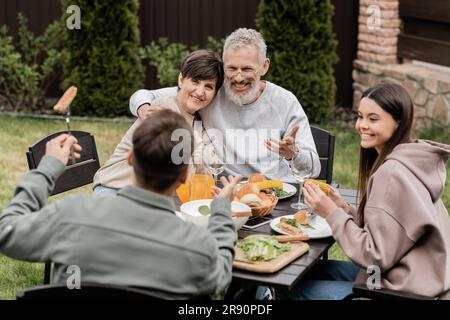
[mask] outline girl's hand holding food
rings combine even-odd
[[[303,189],[304,195],[304,200],[307,205],[313,210],[313,212],[319,215],[325,219],[331,212],[337,208],[337,206],[334,201],[321,190],[320,187],[315,184],[310,182],[306,182]]]

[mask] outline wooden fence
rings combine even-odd
[[[170,42],[180,42],[189,45],[205,46],[208,35],[218,39],[222,38],[239,27],[246,27],[255,28],[255,19],[259,0],[141,0],[139,12],[141,35],[141,43],[146,44],[161,37],[167,37]],[[338,47],[339,62],[335,67],[335,76],[337,88],[336,105],[351,107],[352,103],[352,62],[356,55],[358,0],[333,0],[335,8],[335,14],[333,20],[334,28],[339,42]],[[17,31],[17,13],[21,12],[28,17],[30,29],[36,34],[41,34],[51,22],[60,17],[62,12],[60,0],[0,0],[0,25],[5,24],[9,27],[10,34],[15,35]],[[157,88],[156,72],[154,68],[147,68],[145,88]],[[54,85],[49,93],[56,96],[60,94],[58,86]]]
[[[424,1],[408,0],[400,0],[400,13],[403,23],[403,29],[399,36],[398,55],[399,57],[418,60],[448,66],[450,66],[450,0],[428,0]]]

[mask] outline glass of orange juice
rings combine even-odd
[[[214,179],[207,169],[201,165],[196,165],[193,169],[188,178],[186,182],[182,184],[176,189],[176,193],[182,203],[193,200],[208,199],[212,199],[211,189],[215,184]]]
[[[192,200],[208,199],[210,196],[210,189],[208,188],[209,182],[208,176],[204,174],[194,174],[191,178],[189,184],[190,182],[190,194],[189,199]]]
[[[205,166],[201,165],[195,165],[194,172],[189,179],[189,199],[191,200],[208,199],[212,198],[211,191],[211,187],[214,186],[214,180],[209,172]]]

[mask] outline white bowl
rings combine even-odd
[[[212,199],[206,199],[202,200],[195,200],[187,202],[181,205],[180,210],[186,220],[203,227],[207,227],[210,215],[204,215],[199,212],[198,208],[203,205],[207,205],[211,208]],[[245,204],[239,202],[233,201],[231,205],[232,211],[239,212],[251,211],[251,208]],[[248,217],[232,217],[234,222],[236,231],[240,229],[244,225],[248,219]]]

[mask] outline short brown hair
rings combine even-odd
[[[211,51],[205,50],[196,50],[189,54],[185,59],[182,64],[180,68],[181,74],[183,78],[191,78],[197,80],[210,80],[217,79],[216,86],[216,92],[219,90],[223,83],[224,77],[223,64],[221,58],[215,53]]]
[[[162,191],[168,188],[178,180],[183,170],[188,164],[191,158],[191,153],[194,147],[194,140],[191,126],[179,113],[169,110],[161,110],[153,113],[137,128],[133,135],[133,154],[134,158],[133,165],[134,171],[136,175],[145,186],[153,189]],[[183,129],[183,139],[191,139],[187,141],[189,143],[191,152],[188,154],[176,154],[184,160],[180,163],[175,163],[172,158],[172,149],[181,142],[172,140],[172,135],[176,129]],[[187,152],[184,148],[181,152]]]

